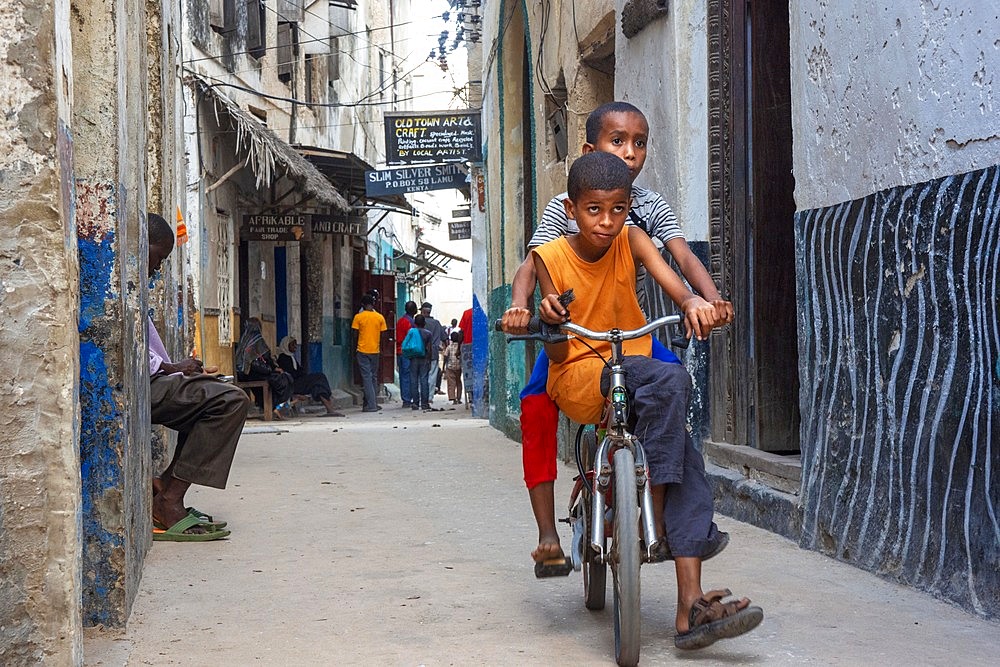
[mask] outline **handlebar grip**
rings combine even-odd
[[[671,338],[670,344],[672,348],[685,349],[689,347],[690,343],[690,339],[682,335]]]
[[[545,325],[538,316],[531,317],[527,326],[527,330],[532,334],[536,334],[542,332]],[[497,332],[502,332],[502,320],[497,319],[494,323],[494,330]],[[512,337],[511,340],[519,340],[523,337]]]

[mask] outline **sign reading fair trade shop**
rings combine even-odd
[[[309,240],[311,236],[311,224],[309,215],[301,214],[275,215],[263,214],[243,215],[241,234],[242,240],[267,241],[296,241]]]
[[[466,182],[466,175],[457,164],[401,168],[384,170],[366,171],[366,195],[373,196],[419,192],[462,187]]]
[[[458,111],[408,112],[385,112],[384,119],[386,161],[388,165],[466,160],[476,162],[481,162],[482,135],[480,115],[478,111],[463,110]]]

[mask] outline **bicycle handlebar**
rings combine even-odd
[[[611,342],[635,339],[650,333],[661,326],[681,323],[684,319],[682,315],[674,315],[662,316],[637,329],[631,330],[614,329],[604,332],[596,332],[571,322],[566,322],[560,325],[553,325],[546,323],[536,316],[532,317],[527,327],[529,334],[525,335],[510,335],[506,338],[508,342],[523,340],[537,340],[547,343],[557,343],[566,341],[572,336],[586,338],[591,340]],[[688,339],[680,336],[672,341],[672,345],[679,347],[687,347]],[[495,320],[495,330],[502,331],[501,320]]]

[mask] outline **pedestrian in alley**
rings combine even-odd
[[[473,364],[473,344],[472,328],[473,310],[470,308],[463,312],[459,326],[462,334],[462,345],[461,349],[463,373],[463,385],[466,396],[466,408],[469,409],[472,403],[473,382],[472,378]]]
[[[414,327],[421,338],[423,345],[423,356],[410,356],[412,410],[433,410],[430,401],[428,377],[428,370],[431,353],[432,339],[430,332],[426,328],[426,317],[422,314],[417,314],[414,319]]]
[[[427,374],[428,391],[432,402],[434,394],[439,393],[440,354],[447,342],[444,332],[444,327],[438,320],[431,316],[432,304],[426,301],[421,304],[421,313],[424,317],[426,323],[425,327],[431,336],[431,352]]]
[[[411,363],[410,358],[403,355],[402,344],[408,332],[413,326],[414,318],[418,311],[415,301],[407,301],[404,307],[405,311],[403,316],[398,319],[395,325],[395,333],[397,368],[399,376],[399,388],[403,408],[411,407],[413,403],[410,385],[411,385],[410,374]]]
[[[153,482],[152,514],[154,525],[153,539],[157,541],[210,541],[228,537],[224,522],[215,522],[211,516],[185,506],[185,493],[192,484],[225,489],[238,442],[247,416],[249,401],[244,391],[206,372],[201,361],[192,357],[173,363],[151,319],[148,319],[151,422],[178,431],[177,443],[169,465]],[[151,279],[174,248],[173,230],[160,215],[148,213],[148,272]]]
[[[454,406],[462,404],[462,360],[461,353],[462,333],[456,329],[450,335],[451,339],[444,352],[444,369],[447,382],[448,398]]]
[[[376,384],[378,379],[380,348],[382,332],[387,330],[386,322],[383,316],[374,309],[375,297],[370,293],[361,298],[362,311],[354,316],[352,323],[353,347],[362,378],[363,388],[363,412],[375,412],[381,409],[377,402]]]

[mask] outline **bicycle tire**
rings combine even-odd
[[[581,500],[584,504],[584,532],[585,540],[582,567],[585,607],[593,611],[604,610],[606,603],[606,592],[607,564],[596,561],[596,555],[589,547],[592,521],[590,511],[590,503],[585,501],[589,498],[589,494],[581,494]],[[596,433],[592,431],[586,431],[582,437],[581,454],[583,458],[584,468],[588,470],[593,468],[597,447]]]
[[[635,667],[639,660],[641,627],[640,610],[640,569],[641,563],[638,498],[636,485],[634,456],[629,448],[623,447],[615,452],[613,459],[615,512],[614,517],[612,553],[612,569],[614,584],[615,655],[617,664],[623,667]]]

